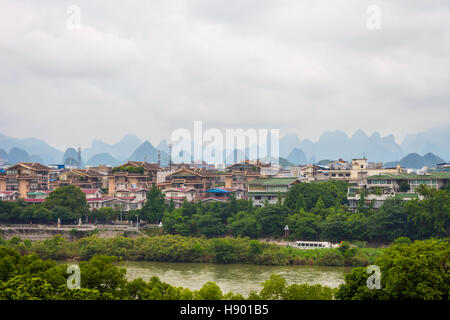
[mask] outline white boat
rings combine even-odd
[[[312,249],[327,248],[331,248],[335,247],[332,243],[328,242],[308,241],[296,241],[293,245],[289,245],[292,247],[302,249]]]

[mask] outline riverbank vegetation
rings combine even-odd
[[[185,237],[178,235],[168,235],[132,238],[118,237],[106,239],[100,238],[94,235],[71,242],[59,236],[47,240],[32,242],[27,240],[23,241],[16,237],[9,240],[1,240],[0,244],[6,245],[15,249],[24,254],[36,253],[44,259],[67,260],[88,260],[97,254],[104,254],[110,256],[118,256],[125,260],[138,261],[215,263],[222,264],[237,263],[267,265],[309,265],[332,266],[366,266],[372,263],[383,250],[378,248],[365,248],[351,247],[345,242],[338,248],[328,248],[305,250],[289,247],[284,247],[247,238],[216,238],[210,239],[203,237]]]
[[[126,278],[126,269],[120,267],[120,258],[103,255],[95,255],[88,261],[79,262],[80,278],[80,288],[72,289],[68,288],[67,264],[59,264],[51,260],[42,260],[37,254],[27,255],[22,255],[16,250],[10,247],[0,246],[0,300],[144,300],[241,300],[245,299],[241,294],[223,293],[219,287],[213,282],[207,282],[198,290],[193,291],[188,288],[176,287],[160,281],[158,277],[153,277],[147,282],[139,278],[129,282]],[[264,282],[259,293],[253,292],[249,295],[248,299],[266,299],[328,300],[333,298],[333,289],[319,285],[299,284],[287,285],[285,280],[277,275],[273,275]]]
[[[59,264],[49,259],[43,260],[36,254],[22,254],[14,248],[0,245],[0,299],[13,300],[41,299],[46,300],[195,300],[240,300],[244,299],[259,300],[328,300],[332,299],[373,300],[398,299],[402,300],[425,299],[448,300],[450,289],[450,277],[448,266],[450,255],[450,246],[448,241],[429,240],[411,242],[403,238],[386,250],[375,260],[381,271],[381,289],[368,289],[367,284],[368,275],[365,268],[356,268],[345,277],[345,282],[336,290],[316,284],[287,284],[286,280],[279,275],[272,275],[263,283],[260,292],[251,292],[248,297],[231,292],[225,293],[213,282],[207,282],[198,290],[193,291],[188,288],[176,287],[160,281],[157,277],[153,277],[147,282],[139,278],[129,282],[126,278],[126,269],[120,267],[120,258],[103,255],[94,255],[87,261],[79,261],[80,277],[81,281],[79,289],[68,290],[67,281],[69,276],[66,264]]]

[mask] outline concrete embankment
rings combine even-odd
[[[31,241],[37,241],[49,239],[57,235],[59,235],[70,241],[74,241],[93,234],[98,234],[99,237],[104,238],[109,238],[125,234],[123,233],[128,233],[140,235],[145,235],[136,229],[136,227],[120,225],[64,225],[59,228],[51,225],[0,225],[0,236],[5,239],[8,240],[16,236],[23,240],[27,239]]]

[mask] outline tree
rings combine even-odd
[[[289,226],[291,235],[289,236],[294,239],[305,240],[316,240],[320,238],[320,223],[321,219],[320,216],[313,213],[309,213],[302,210],[298,213],[288,216],[287,221],[287,225]]]
[[[287,216],[287,208],[282,206],[272,205],[267,204],[263,207],[258,209],[256,213],[257,219],[261,225],[262,231],[263,236],[278,236],[283,234],[285,225],[285,221]]]
[[[16,276],[10,279],[6,282],[0,283],[0,299],[13,300],[51,300],[53,296],[52,293],[53,289],[51,285],[45,280],[40,278],[34,277],[30,277],[23,275],[19,275],[21,276]]]
[[[187,236],[191,233],[191,231],[188,225],[185,220],[188,219],[182,215],[182,209],[176,209],[172,211],[166,211],[163,216],[162,220],[164,231],[173,234],[178,234],[182,235]]]
[[[192,221],[196,228],[198,235],[205,235],[206,237],[210,237],[217,236],[223,234],[225,230],[225,226],[222,221],[220,212],[215,211],[211,210],[204,213],[198,213],[192,216]]]
[[[44,202],[44,207],[52,211],[57,208],[60,208],[58,213],[62,213],[61,210],[65,211],[63,216],[57,216],[62,220],[77,220],[80,218],[85,217],[86,219],[90,211],[87,203],[85,194],[78,187],[70,185],[59,187],[49,194],[49,195]]]
[[[155,184],[147,194],[147,199],[142,209],[143,218],[149,221],[154,223],[158,223],[162,220],[163,214],[166,209],[164,194]]]
[[[204,284],[198,292],[197,295],[198,300],[220,300],[224,297],[220,288],[216,283],[209,281]]]
[[[410,186],[406,181],[402,181],[400,184],[399,188],[400,192],[408,192],[410,190]]]
[[[281,276],[276,274],[272,274],[262,285],[263,285],[263,287],[259,295],[262,299],[267,300],[280,300],[284,295],[286,287],[286,280],[282,277]]]
[[[233,234],[233,235],[238,236],[247,236],[252,238],[256,238],[260,236],[261,230],[261,226],[254,214],[245,212],[246,211],[241,211],[228,219],[229,228]]]
[[[54,218],[52,212],[46,208],[42,206],[40,206],[34,210],[33,215],[33,219],[39,221],[44,222],[48,222],[46,221],[51,220]]]
[[[366,268],[354,268],[351,273],[345,277],[345,283],[339,287],[336,296],[339,299],[357,299],[408,300],[448,300],[450,289],[450,276],[448,262],[450,259],[450,244],[446,241],[431,240],[421,241],[418,240],[411,244],[402,242],[393,245],[384,251],[382,255],[377,259],[376,264],[380,268],[381,274],[381,289],[368,290],[366,282],[369,276],[366,272]]]
[[[292,284],[286,287],[283,293],[283,299],[286,300],[333,300],[333,289],[319,284],[312,285],[306,284]]]
[[[119,289],[124,288],[126,281],[125,275],[127,270],[123,268],[118,268],[113,264],[119,259],[115,257],[103,255],[94,255],[89,262],[82,261],[79,265],[81,274],[81,287],[89,289],[95,289],[101,292],[107,292],[113,294],[121,293]]]

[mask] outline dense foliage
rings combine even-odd
[[[381,289],[368,289],[367,282],[368,275],[365,268],[359,267],[352,270],[352,272],[345,277],[345,283],[340,286],[336,294],[336,298],[344,300],[403,300],[407,299],[440,300],[448,300],[450,292],[450,245],[448,241],[428,240],[424,241],[417,241],[410,243],[407,241],[398,241],[388,249],[384,250],[382,255],[376,260],[375,264],[380,267],[381,275]]]
[[[318,240],[335,242],[346,241],[364,241],[388,243],[401,236],[406,236],[412,239],[426,239],[432,237],[447,237],[450,231],[450,195],[448,190],[436,190],[419,187],[417,191],[424,196],[424,200],[415,200],[407,201],[388,199],[379,209],[375,210],[363,204],[354,213],[345,205],[346,199],[347,184],[340,181],[318,183],[302,183],[295,186],[288,192],[283,203],[267,204],[261,208],[254,208],[251,202],[232,198],[226,203],[214,203],[206,204],[185,202],[179,209],[166,208],[162,219],[165,231],[174,234],[214,237],[225,235],[244,236],[253,238],[268,237],[281,238],[284,234],[284,227],[288,224],[290,232],[289,240]]]
[[[172,262],[199,262],[224,264],[231,263],[241,263],[265,265],[314,265],[337,266],[366,266],[374,262],[376,257],[381,253],[382,249],[362,248],[347,248],[343,250],[337,248],[304,250],[272,244],[246,238],[220,238],[208,239],[204,237],[185,237],[178,235],[169,235],[133,238],[120,237],[105,239],[100,238],[94,235],[71,242],[59,236],[43,241],[31,242],[27,240],[23,241],[16,237],[9,240],[1,240],[3,244],[13,248],[24,254],[36,253],[44,259],[67,260],[65,259],[88,260],[95,255],[103,254],[120,257],[125,260]]]
[[[244,296],[230,292],[225,294],[214,282],[207,282],[198,290],[191,290],[187,288],[173,286],[161,281],[157,277],[153,277],[147,282],[140,278],[130,281],[126,280],[126,270],[117,265],[120,261],[115,257],[100,255],[95,255],[88,261],[79,262],[81,284],[80,288],[70,290],[67,285],[68,277],[67,264],[59,264],[51,260],[42,260],[37,254],[23,255],[10,247],[0,246],[0,300],[155,300],[243,300]],[[252,292],[249,298],[256,299],[325,300],[333,298],[333,289],[319,285],[299,284],[287,285],[285,280],[277,275],[273,275],[264,282],[260,293]]]
[[[110,300],[114,299],[131,300],[179,300],[197,300],[244,299],[243,295],[230,293],[224,294],[214,282],[207,282],[198,290],[193,291],[186,288],[176,287],[160,281],[156,276],[146,282],[140,278],[132,281],[127,281],[125,268],[120,268],[120,258],[95,254],[87,261],[78,262],[81,274],[81,285],[79,289],[70,290],[67,286],[68,274],[66,264],[58,264],[52,260],[43,260],[36,254],[24,254],[10,246],[0,246],[0,299],[13,300],[41,299],[48,300]],[[371,289],[367,287],[368,274],[365,268],[358,267],[345,277],[345,282],[336,290],[319,285],[299,284],[287,284],[285,279],[275,274],[263,283],[260,292],[251,292],[247,299],[302,300],[326,300],[333,299],[371,300],[386,299],[415,300],[419,299],[448,300],[450,289],[450,275],[448,263],[450,259],[450,246],[448,241],[431,240],[410,242],[405,237],[397,241],[380,255],[376,261],[381,271],[381,289]],[[60,237],[53,240],[53,254],[57,253],[64,244]],[[337,251],[344,255],[351,254],[352,247],[343,244]],[[15,240],[15,245],[21,250],[32,245],[29,242],[25,244]],[[260,254],[260,249],[252,247],[248,249],[255,254]],[[214,243],[215,248],[224,244]]]

